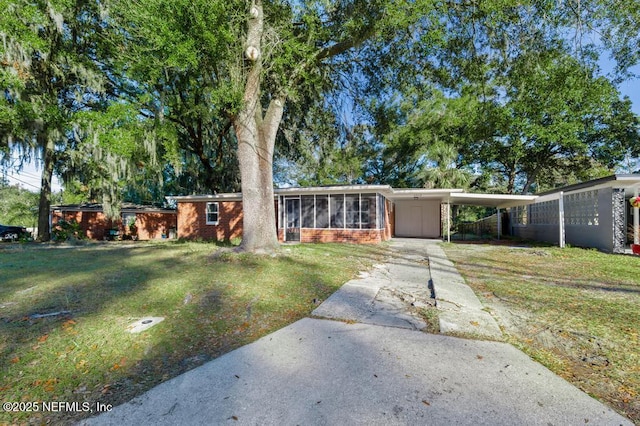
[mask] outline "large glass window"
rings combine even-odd
[[[344,228],[344,195],[341,194],[337,195],[330,195],[330,201],[331,223],[330,221],[331,228]]]
[[[314,219],[314,195],[308,196],[301,196],[302,206],[302,228],[315,228]]]
[[[377,211],[378,225],[377,225],[379,229],[384,229],[386,225],[385,226],[386,218],[386,204],[385,199],[382,195],[378,195],[378,202]]]
[[[315,217],[316,221],[315,226],[317,228],[329,228],[329,199],[328,195],[315,195]]]
[[[369,229],[384,228],[384,197],[378,194],[350,194],[318,195],[300,195],[300,225],[304,228],[324,229],[328,228],[345,229]],[[282,213],[278,215],[281,226],[285,221],[285,197],[279,197],[279,209]]]
[[[360,197],[357,193],[356,195],[345,195],[346,220],[346,228],[360,228]]]
[[[362,194],[360,200],[360,221],[362,229],[376,229],[376,194]]]
[[[136,223],[136,213],[122,213],[122,224],[127,228],[128,228]]]

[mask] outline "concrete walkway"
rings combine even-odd
[[[394,254],[386,263],[357,279],[347,283],[314,311],[313,315],[160,385],[139,397],[83,424],[112,425],[210,425],[214,424],[253,425],[439,425],[443,424],[540,425],[632,425],[629,421],[568,383],[508,344],[493,341],[464,339],[421,332],[424,323],[416,312],[421,303],[433,303],[429,282],[433,281],[437,302],[442,311],[441,327],[447,332],[501,337],[494,322],[482,314],[482,308],[437,245],[425,240],[393,240]]]

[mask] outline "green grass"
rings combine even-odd
[[[370,267],[384,252],[384,246],[362,246],[333,244],[288,246],[275,257],[223,252],[215,244],[170,242],[156,243],[131,243],[87,244],[72,246],[6,244],[0,247],[0,391],[2,401],[48,402],[55,401],[119,404],[166,380],[308,315],[315,308],[314,299],[322,301],[359,271]],[[87,413],[8,413],[0,411],[0,424],[26,421],[68,423],[82,418]],[[145,316],[161,316],[165,321],[140,334],[127,333],[126,326]],[[33,315],[69,311],[57,316],[37,318]]]
[[[555,372],[629,417],[636,423],[640,423],[640,343],[638,339],[640,328],[640,257],[605,254],[597,251],[575,248],[539,247],[521,248],[483,244],[443,244],[446,254],[454,263],[467,282],[498,318],[509,341]]]

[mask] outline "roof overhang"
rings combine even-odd
[[[538,197],[534,195],[522,195],[500,194],[468,193],[456,193],[451,195],[449,200],[450,204],[484,206],[498,208],[506,208],[531,204],[535,202]]]
[[[388,185],[346,185],[342,186],[311,187],[299,188],[280,188],[274,190],[274,196],[295,196],[319,194],[341,194],[378,193],[383,195],[392,202],[412,200],[435,201],[442,203],[447,203],[463,205],[472,205],[504,208],[533,203],[537,197],[529,195],[482,194],[476,193],[465,193],[463,189],[426,189],[422,188],[410,189],[395,189]],[[206,195],[176,196],[171,198],[177,202],[236,201],[242,200],[242,193],[220,193],[222,194]]]
[[[394,192],[391,186],[387,185],[337,185],[335,186],[298,187],[282,188],[278,188],[274,190],[275,195],[288,195],[292,196],[301,195],[326,194],[345,194],[368,193],[379,193],[388,196]]]
[[[387,196],[391,201],[414,200],[439,200],[440,202],[444,202],[452,196],[452,194],[462,193],[463,189],[393,189],[391,194]]]
[[[393,193],[393,189],[388,185],[344,185],[340,186],[299,187],[281,188],[274,189],[274,196],[294,196],[321,194],[348,194],[371,193],[377,193],[382,194],[388,197]],[[169,197],[177,202],[232,201],[242,201],[242,193],[219,193],[221,194],[203,195],[175,196]]]
[[[394,189],[392,195],[387,197],[393,201],[412,200],[430,200],[459,205],[471,205],[504,208],[534,203],[537,197],[533,195],[519,195],[499,194],[477,193],[467,193],[462,189]]]
[[[172,208],[166,208],[142,205],[122,204],[120,208],[120,213],[162,213],[175,214],[176,210]],[[103,208],[101,204],[91,204],[83,205],[54,205],[50,207],[50,211],[79,212],[103,212]]]
[[[609,188],[615,188],[624,189],[627,197],[632,196],[635,190],[640,189],[640,174],[621,174],[613,175],[589,181],[567,186],[538,194],[542,197],[557,199],[560,193],[567,194],[578,192],[582,192],[586,190],[595,190]]]
[[[238,201],[242,200],[242,193],[219,193],[221,194],[198,195],[179,196],[175,196],[165,197],[173,201],[180,202],[198,202],[209,201],[213,202],[218,201]]]

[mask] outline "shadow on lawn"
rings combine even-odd
[[[95,247],[51,248],[44,256],[25,251],[0,266],[0,271],[6,278],[0,290],[0,335],[5,344],[0,343],[0,370],[8,380],[1,385],[3,390],[18,395],[22,386],[26,395],[35,383],[54,376],[55,381],[42,399],[85,402],[100,401],[115,405],[125,402],[156,385],[308,315],[315,306],[313,300],[323,300],[342,284],[328,279],[336,256],[345,257],[345,249],[331,245],[323,246],[324,262],[308,261],[285,253],[275,257],[234,254],[218,259],[201,252],[193,258],[186,252],[178,256],[162,251],[176,246],[167,243],[153,246],[135,246],[107,245]],[[82,328],[93,321],[133,318],[146,311],[141,307],[132,309],[129,303],[151,289],[155,280],[174,276],[177,282],[188,271],[200,267],[212,272],[201,275],[201,281],[181,293],[147,303],[155,304],[145,312],[166,317],[156,330],[123,339],[143,346],[137,358],[114,362],[112,358],[101,360],[100,355],[95,355],[90,378],[84,377],[73,365],[89,350],[88,346],[112,346],[110,335],[124,335],[124,324],[117,322],[99,330],[109,330],[105,336],[85,336],[92,331]],[[37,348],[51,343],[51,335],[64,333],[66,347],[48,357],[65,356],[48,365],[60,366],[40,373],[32,372],[30,378],[16,376],[16,369],[36,370],[42,354]],[[283,281],[267,289],[253,287],[246,282],[274,272],[275,268],[305,285],[293,288]],[[41,420],[68,423],[87,417],[86,413],[50,413]],[[45,292],[38,291],[38,283],[43,283],[47,277],[57,277],[58,282]],[[355,263],[371,262],[373,254],[351,254]],[[147,261],[135,263],[128,261],[132,257],[144,257]],[[157,291],[171,291],[171,285],[164,284]],[[259,296],[268,290],[276,296]],[[80,337],[70,333],[75,329],[80,330]],[[33,315],[62,314],[38,318]],[[10,421],[25,421],[25,416]],[[35,261],[40,267],[29,268]]]
[[[485,242],[482,244],[489,244],[495,248],[515,248],[530,256],[529,260],[534,259],[529,266],[524,266],[513,260],[501,260],[488,256],[483,256],[476,252],[471,257],[474,261],[468,259],[461,259],[454,261],[457,266],[469,268],[478,271],[484,271],[488,274],[495,272],[525,277],[529,281],[535,279],[539,280],[541,284],[576,289],[604,291],[614,293],[640,294],[640,286],[632,284],[623,284],[613,285],[603,282],[599,282],[597,278],[591,279],[577,278],[573,276],[559,276],[558,271],[548,267],[548,261],[544,249],[553,246],[543,245],[530,245],[517,243],[509,244],[505,243],[495,244]],[[531,275],[531,266],[539,266],[536,270],[535,275]],[[457,242],[454,244],[463,244],[479,245],[474,242]],[[572,258],[564,260],[553,260],[557,262],[571,262]],[[497,268],[496,264],[503,266]],[[619,257],[613,257],[614,261]]]
[[[144,306],[131,306],[126,303],[148,289],[153,281],[166,275],[168,270],[189,267],[190,259],[182,257],[163,258],[162,251],[168,248],[161,245],[132,247],[111,244],[107,246],[50,247],[45,251],[40,248],[25,249],[11,253],[4,252],[0,270],[3,280],[0,289],[0,374],[3,378],[0,388],[5,396],[15,400],[28,396],[42,400],[73,402],[108,400],[112,391],[111,381],[118,383],[129,375],[127,361],[121,366],[113,362],[112,333],[124,335],[124,324],[119,323],[131,318],[145,316]],[[51,413],[46,419],[65,423],[81,414]],[[24,421],[28,413],[7,419],[8,413],[0,413],[0,423]],[[135,387],[122,393],[122,397],[112,399],[120,401],[149,387]],[[79,368],[88,358],[92,368],[88,375]],[[128,261],[133,256],[143,256],[145,261],[137,264]],[[222,289],[216,302],[221,303],[227,298]],[[108,324],[95,325],[96,316],[100,322],[102,315]],[[169,306],[163,306],[163,316],[171,313]],[[100,359],[104,347],[105,359]]]
[[[0,268],[3,276],[2,307],[0,322],[0,329],[6,336],[5,341],[19,344],[24,343],[35,336],[48,334],[63,322],[71,318],[93,315],[106,309],[118,299],[130,297],[136,293],[145,289],[149,281],[163,274],[162,262],[150,263],[134,267],[126,264],[127,257],[131,256],[131,249],[137,254],[148,254],[158,249],[149,247],[136,249],[119,247],[101,248],[97,251],[92,247],[63,247],[59,250],[51,248],[47,254],[55,252],[44,260],[44,256],[38,256],[42,261],[35,269],[28,264],[34,259],[7,259],[7,263]],[[6,358],[12,347],[3,349],[0,367],[5,367],[9,364]],[[65,284],[49,285],[51,279]],[[38,287],[44,284],[48,288],[43,291]]]

